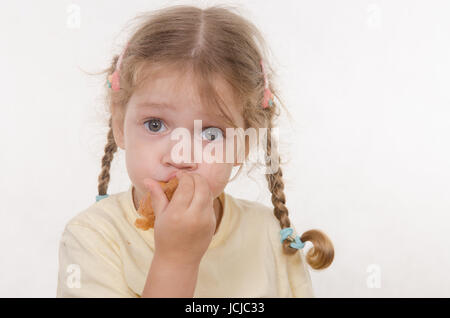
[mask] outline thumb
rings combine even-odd
[[[158,217],[166,207],[168,204],[168,200],[160,185],[155,181],[151,179],[144,179],[144,184],[150,193],[152,207],[154,211],[155,215],[155,217]]]

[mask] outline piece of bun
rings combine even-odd
[[[143,230],[147,230],[154,227],[155,216],[154,211],[152,207],[151,201],[150,192],[148,192],[143,199],[141,199],[137,213],[144,218],[138,218],[135,222],[135,226]],[[158,181],[162,189],[166,195],[169,201],[171,200],[174,193],[178,185],[179,179],[175,177],[166,182]]]

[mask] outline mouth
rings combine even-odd
[[[171,173],[167,179],[168,180],[164,182],[166,182],[170,181],[172,178],[176,177],[176,173],[178,172],[173,172],[172,175]]]

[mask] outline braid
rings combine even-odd
[[[109,131],[107,137],[107,143],[104,149],[104,154],[102,160],[102,169],[100,174],[98,178],[98,191],[99,195],[106,195],[108,186],[110,179],[110,175],[109,171],[114,154],[117,150],[117,146],[114,139],[112,127],[112,116],[109,121]]]
[[[300,240],[303,242],[309,241],[313,243],[313,247],[308,252],[306,258],[309,265],[315,269],[323,269],[329,266],[332,262],[334,258],[334,249],[331,241],[321,230],[309,230],[301,235]],[[274,214],[279,221],[282,230],[283,229],[291,226],[288,210],[286,206],[286,198],[284,192],[284,187],[283,176],[281,167],[278,167],[278,169],[275,173],[266,174],[269,189],[272,194],[271,198],[274,208]],[[269,129],[267,129],[267,138],[268,140],[266,150],[267,157],[266,166],[270,167],[271,165],[272,151],[271,124],[269,124]],[[296,253],[297,249],[290,247],[291,242],[288,238],[283,241],[283,250],[285,254],[292,255]],[[280,157],[277,153],[278,162],[280,162]]]
[[[271,198],[272,203],[274,207],[274,213],[280,223],[282,229],[286,228],[291,226],[288,210],[286,206],[286,198],[284,192],[284,183],[282,177],[283,176],[281,167],[278,167],[277,171],[273,173],[266,174],[266,178],[268,183],[269,191],[272,193]],[[266,164],[269,168],[271,165],[272,151],[271,124],[267,130],[267,149],[266,147],[267,160]],[[291,242],[288,240],[283,240],[283,249],[285,253],[289,255],[294,254],[297,250],[289,246]],[[280,162],[280,157],[277,153],[278,162]]]

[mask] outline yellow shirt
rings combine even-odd
[[[200,263],[194,298],[206,297],[221,298],[250,297],[314,297],[311,280],[302,249],[294,255],[284,255],[280,239],[280,225],[273,213],[272,209],[260,203],[236,198],[224,192],[219,197],[223,207],[223,215],[220,225]],[[132,195],[133,184],[129,186],[129,190],[111,195],[95,203],[71,219],[67,224],[61,237],[59,248],[59,264],[57,297],[140,297],[144,288],[148,271],[151,265],[154,249],[154,229],[145,231],[135,228],[134,223],[139,216],[134,206]],[[298,235],[293,225],[293,235]]]

